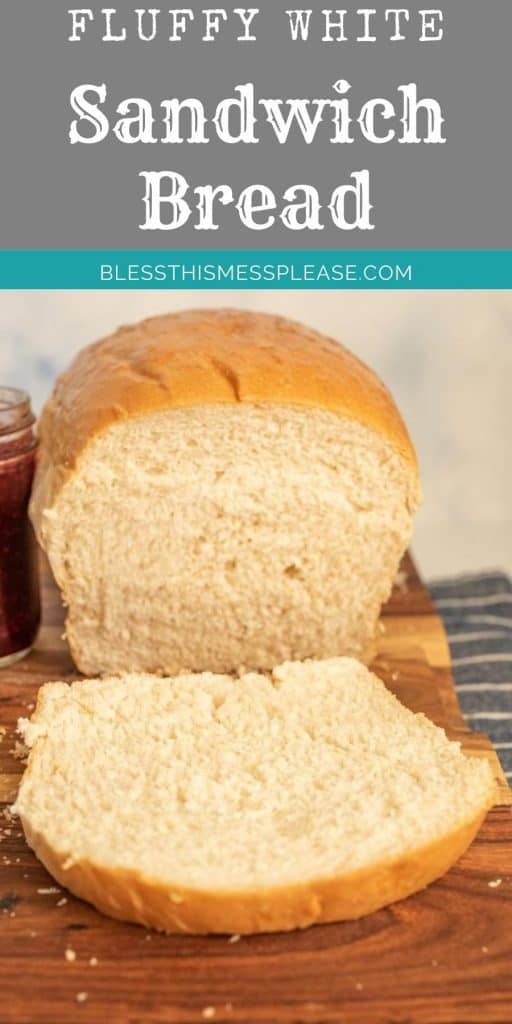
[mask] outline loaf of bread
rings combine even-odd
[[[232,311],[193,311],[152,320],[124,329],[82,351],[57,383],[40,423],[41,451],[31,510],[37,535],[48,556],[68,610],[67,634],[76,665],[86,674],[142,671],[171,674],[182,670],[232,672],[244,666],[265,671],[287,659],[352,655],[368,660],[381,606],[387,597],[408,540],[420,494],[416,458],[404,424],[388,392],[373,373],[338,343],[279,317]]]
[[[364,666],[351,659],[287,664],[275,669],[271,678],[251,673],[240,679],[208,673],[171,679],[145,675],[44,685],[31,720],[20,725],[31,752],[16,804],[28,842],[57,881],[107,914],[167,931],[244,933],[292,929],[320,922],[356,918],[417,891],[444,873],[467,848],[494,797],[493,775],[486,760],[468,757],[424,716],[411,713]]]

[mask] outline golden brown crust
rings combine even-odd
[[[121,328],[113,335],[83,349],[58,381],[41,419],[42,460],[38,475],[34,509],[36,524],[41,508],[51,503],[89,441],[116,421],[172,408],[223,403],[268,403],[312,407],[355,419],[385,439],[408,459],[417,476],[416,457],[409,435],[390,394],[374,373],[343,346],[297,323],[276,316],[232,310],[194,310],[151,319],[137,325]]]
[[[487,812],[486,807],[473,819],[449,834],[404,856],[336,877],[267,890],[216,892],[187,889],[176,885],[170,888],[158,880],[146,878],[134,871],[110,868],[82,861],[66,866],[66,857],[49,847],[43,836],[32,831],[29,822],[22,819],[27,840],[47,869],[64,887],[110,916],[170,932],[242,934],[292,930],[318,923],[355,919],[402,899],[422,889],[445,873],[467,849],[477,832]]]

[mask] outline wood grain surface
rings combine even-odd
[[[442,626],[408,557],[383,617],[375,669],[408,707],[426,712],[473,753],[490,759],[500,784],[500,804],[491,811],[473,847],[447,876],[419,894],[357,922],[315,927],[300,933],[250,937],[231,942],[227,937],[167,937],[106,918],[56,886],[23,841],[18,822],[4,813],[15,795],[23,765],[16,756],[15,726],[18,716],[30,714],[38,687],[48,679],[72,679],[75,674],[62,634],[62,608],[47,570],[43,570],[44,622],[35,651],[27,660],[0,672],[0,724],[5,731],[0,748],[0,1024],[199,1024],[204,1021],[270,1024],[472,1024],[476,1022],[512,1023],[512,799],[487,738],[471,732],[461,718],[450,673],[448,649]]]

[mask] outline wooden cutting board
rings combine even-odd
[[[209,1020],[253,1024],[328,1024],[462,1024],[512,1021],[512,799],[488,739],[470,731],[461,718],[449,666],[449,653],[442,625],[408,557],[383,617],[376,670],[407,706],[423,711],[461,742],[467,751],[490,760],[500,784],[500,805],[493,809],[472,848],[449,874],[420,894],[359,921],[312,928],[301,933],[251,937],[230,943],[226,937],[167,937],[106,918],[58,888],[24,843],[18,824],[0,815],[0,1024],[154,1024],[195,1024]],[[0,672],[0,721],[7,731],[0,745],[0,790],[1,812],[13,800],[23,766],[15,755],[15,724],[19,716],[30,714],[39,685],[51,679],[73,679],[74,671],[62,634],[62,608],[47,570],[43,571],[44,623],[35,652],[26,661]]]

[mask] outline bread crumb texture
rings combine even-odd
[[[77,666],[87,675],[141,671],[166,674],[188,671],[236,672],[241,666],[265,672],[286,660],[351,655],[365,660],[373,644],[380,608],[390,593],[400,560],[411,538],[413,515],[418,502],[416,474],[407,458],[388,441],[365,426],[324,410],[268,405],[221,405],[178,409],[117,422],[90,441],[53,504],[43,503],[38,530],[68,610],[66,633]]]
[[[469,758],[430,721],[405,709],[375,676],[351,658],[283,664],[270,677],[250,673],[240,679],[208,673],[167,678],[139,675],[43,686],[33,718],[20,724],[31,754],[16,803],[28,840],[61,883],[113,914],[171,930],[216,930],[231,933],[233,942],[246,931],[292,926],[335,915],[358,916],[358,876],[376,885],[370,901],[382,905],[441,874],[469,842],[494,795],[492,774],[486,760]],[[337,882],[350,893],[354,905],[336,904]],[[405,884],[400,866],[407,865]]]

